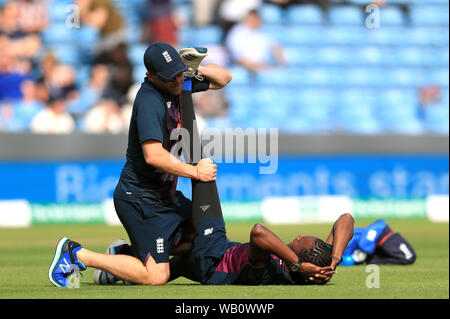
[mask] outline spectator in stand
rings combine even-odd
[[[33,21],[27,24],[27,19],[34,20],[28,15],[31,8],[25,9],[24,8],[28,7],[27,1],[14,1],[6,4],[0,12],[0,35],[2,46],[8,46],[12,54],[19,59],[30,59],[36,56],[42,46],[38,33],[46,26],[46,21],[33,23]],[[40,16],[41,10],[37,9],[36,15]],[[37,21],[42,21],[39,17]],[[30,6],[34,6],[31,3]]]
[[[435,107],[444,101],[441,90],[440,86],[436,85],[429,85],[419,89],[419,103],[418,114],[421,119],[425,118],[426,109],[431,107]]]
[[[57,96],[66,99],[72,100],[76,98],[78,94],[78,91],[75,83],[76,77],[75,71],[72,67],[65,65],[60,64],[55,67],[50,74],[47,82],[49,90],[50,96],[53,97]]]
[[[239,23],[252,11],[258,10],[262,4],[262,0],[248,0],[244,1],[238,0],[222,0],[218,10],[218,16],[219,24],[222,28],[224,32],[224,40],[233,26]]]
[[[26,80],[21,84],[22,99],[14,102],[3,105],[1,113],[5,115],[8,114],[8,118],[2,118],[3,125],[2,123],[3,130],[12,131],[29,131],[32,119],[42,110],[44,109],[45,105],[41,102],[37,100],[36,85],[32,80]]]
[[[101,34],[101,39],[96,48],[99,53],[110,50],[117,46],[118,44],[126,42],[126,34],[125,25],[122,17],[120,13],[109,0],[76,0],[76,3],[80,11],[81,23],[88,25],[100,30]]]
[[[108,84],[110,80],[110,75],[108,69],[105,65],[101,64],[96,64],[92,69],[91,75],[89,83],[84,84],[79,90],[79,94],[76,99],[69,102],[68,105],[68,112],[76,119],[82,119],[104,94],[107,88]]]
[[[215,15],[218,9],[219,5],[221,1],[219,0],[192,0],[193,12],[193,21],[194,25],[199,27],[209,25],[213,23]]]
[[[276,4],[280,6],[284,9],[292,5],[309,4],[313,4],[317,5],[325,12],[327,11],[330,5],[332,5],[331,0],[266,0],[266,2],[272,3]],[[375,0],[378,1],[384,1],[382,0]],[[366,1],[369,2],[370,0]]]
[[[147,5],[144,32],[144,42],[164,42],[176,47],[178,43],[177,25],[171,0],[147,0]]]
[[[283,48],[277,43],[262,33],[260,29],[261,23],[261,19],[257,11],[251,10],[242,22],[234,26],[230,31],[226,39],[225,45],[230,54],[232,61],[242,66],[255,73],[268,68],[273,64],[273,59],[277,65],[284,65],[286,62]]]
[[[121,43],[111,50],[100,56],[96,61],[97,64],[103,64],[107,66],[109,74],[109,81],[107,86],[104,90],[102,98],[113,99],[117,104],[121,105],[125,103],[128,91],[133,84],[133,66],[128,57],[127,51],[127,47],[125,44]]]
[[[22,83],[28,78],[16,70],[17,66],[17,59],[12,53],[11,49],[7,46],[8,47],[0,49],[0,101],[11,100],[17,100],[22,98],[21,87]]]
[[[84,123],[84,132],[89,133],[109,133],[116,134],[124,132],[126,127],[123,121],[120,105],[117,104],[114,100],[102,99],[88,112],[85,118]]]
[[[209,91],[201,92],[193,96],[195,110],[197,117],[208,118],[218,118],[227,116],[228,102],[224,93],[224,91],[220,90]]]
[[[75,131],[75,122],[66,109],[65,99],[59,96],[51,98],[51,99],[47,107],[38,113],[33,119],[30,126],[32,132],[42,134],[67,134],[71,133]]]
[[[285,7],[291,4],[299,2],[307,2],[307,0],[244,0],[246,1],[238,0],[222,0],[218,6],[217,10],[218,20],[219,25],[221,26],[224,32],[224,39],[233,26],[239,23],[252,11],[259,10],[264,3],[274,3]],[[312,3],[316,3],[318,1],[310,0],[308,1]],[[319,3],[324,1],[326,2],[330,0],[319,0]],[[204,2],[209,1],[207,0],[203,0]],[[200,2],[202,0],[196,0]]]
[[[43,31],[47,26],[49,22],[48,15],[48,10],[51,0],[16,0],[9,2],[14,6],[16,6],[18,12],[17,21],[20,29],[24,32],[29,34],[32,33],[39,33]]]

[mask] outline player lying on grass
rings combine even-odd
[[[265,285],[286,284],[326,284],[335,272],[336,266],[340,263],[342,254],[353,235],[353,217],[349,214],[342,214],[335,223],[326,242],[316,237],[299,235],[287,244],[268,228],[260,224],[254,225],[250,233],[250,242],[246,243],[230,242],[226,236],[225,225],[223,218],[204,219],[199,222],[197,232],[191,252],[187,255],[173,257],[170,262],[171,270],[170,280],[183,276],[203,284]]]
[[[246,243],[230,242],[226,235],[225,224],[222,217],[204,218],[198,223],[197,232],[191,251],[186,255],[173,257],[170,261],[170,281],[182,276],[194,281],[210,285],[240,285],[311,284],[325,284],[331,279],[346,247],[353,234],[353,217],[349,214],[343,214],[335,222],[326,242],[316,237],[299,235],[286,245],[276,234],[266,227],[260,224],[255,224],[250,233],[250,242]],[[124,254],[132,254],[132,248],[123,240],[118,240],[109,246],[109,253]],[[94,282],[106,284],[115,283],[121,279],[103,271],[98,271]]]

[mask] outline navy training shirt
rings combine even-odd
[[[176,128],[180,122],[180,96],[171,95],[158,91],[146,77],[137,94],[134,102],[130,124],[126,157],[126,162],[114,192],[114,197],[131,202],[148,203],[154,203],[164,205],[172,203],[176,196],[177,176],[165,173],[146,163],[141,145],[145,141],[151,140],[160,141],[165,149],[169,152],[178,141],[169,139],[171,131]],[[185,77],[185,83],[192,81],[192,93],[208,90],[210,82],[206,80],[202,81],[192,78]]]

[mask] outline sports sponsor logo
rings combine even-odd
[[[168,63],[172,61],[172,59],[168,52],[166,51],[165,50],[162,54],[166,61]]]
[[[205,236],[209,235],[213,233],[213,227],[209,228],[208,228],[204,230],[204,234]]]
[[[164,239],[160,237],[156,239],[156,243],[157,253],[164,253]]]
[[[203,205],[199,207],[201,208],[203,212],[207,212],[205,211],[210,208],[210,206],[208,203],[207,205]]]
[[[71,265],[66,259],[67,258],[63,258],[62,263],[59,264],[60,269],[65,273],[69,272],[73,269]]]

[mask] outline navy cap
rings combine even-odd
[[[177,50],[169,44],[160,42],[151,44],[147,49],[144,54],[144,64],[148,71],[157,75],[162,80],[167,82],[171,81],[175,78],[181,73],[187,71],[187,66],[183,62]]]

